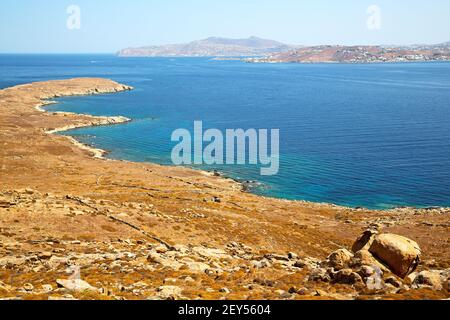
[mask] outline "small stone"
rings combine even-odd
[[[162,286],[158,288],[158,297],[159,297],[166,300],[175,300],[181,298],[182,289],[180,287],[174,286]]]
[[[288,254],[288,258],[291,260],[296,260],[298,259],[298,255],[296,253],[290,252]]]
[[[353,269],[343,269],[334,274],[333,276],[333,280],[335,283],[346,284],[352,285],[358,283],[362,283],[363,281],[360,275],[352,270]]]
[[[345,268],[349,263],[354,256],[351,252],[346,249],[339,249],[331,254],[328,258],[328,265],[338,270]]]
[[[76,291],[80,292],[85,291],[98,291],[98,289],[92,286],[88,283],[80,279],[76,279],[68,280],[59,279],[55,281],[57,282],[58,286],[66,289],[72,291]]]
[[[163,245],[160,245],[156,247],[155,250],[156,252],[162,254],[160,253],[165,253],[169,251],[167,247]]]
[[[38,273],[44,270],[46,268],[42,265],[40,265],[36,267],[31,270],[35,273]]]
[[[374,268],[370,266],[365,266],[365,265],[361,267],[360,274],[363,277],[368,277],[372,276],[375,272],[375,270]]]
[[[39,254],[38,257],[38,258],[42,260],[46,260],[50,259],[53,255],[53,253],[51,252],[43,252]]]
[[[164,279],[163,283],[166,284],[175,284],[178,280],[174,278],[167,278],[165,279]]]
[[[418,274],[419,273],[415,272],[407,276],[404,280],[406,284],[411,285],[412,285]]]
[[[322,268],[317,268],[313,270],[312,271],[308,277],[308,281],[319,282],[330,282],[331,280],[331,278],[326,269]]]
[[[439,291],[443,289],[443,282],[440,273],[435,271],[421,271],[414,280],[412,286],[414,288],[430,287],[434,290]]]
[[[297,288],[293,287],[292,287],[287,291],[291,294],[296,294],[298,292]]]
[[[252,264],[254,268],[258,269],[269,268],[272,266],[270,262],[266,259],[262,259],[264,260],[256,261],[252,261],[251,264]]]
[[[201,262],[188,262],[187,265],[188,269],[193,272],[202,273],[206,272],[207,270],[211,268],[209,265]]]
[[[225,288],[221,288],[219,291],[219,292],[227,294],[231,293],[231,292],[228,288],[224,287]]]
[[[268,254],[264,256],[265,258],[269,260],[282,261],[287,261],[285,262],[289,261],[289,257],[287,256],[275,254]]]
[[[297,260],[294,264],[293,266],[297,268],[302,269],[306,267],[308,265],[302,260]]]
[[[78,300],[71,295],[69,294],[65,294],[67,295],[59,296],[51,296],[47,299],[50,301],[65,301],[65,300],[69,301],[74,300]]]
[[[45,293],[49,293],[49,292],[53,291],[53,286],[49,284],[44,284],[46,285],[42,285],[42,289]]]
[[[278,294],[280,299],[290,299],[292,298],[292,294],[289,293],[283,290],[277,290],[274,292]]]
[[[255,283],[261,285],[261,286],[270,287],[274,287],[276,283],[274,282],[276,281],[264,279],[258,278],[254,280]]]
[[[398,288],[391,284],[385,284],[383,290],[384,292],[394,294],[398,292]]]
[[[34,286],[32,284],[28,283],[26,283],[23,288],[24,290],[30,292],[34,290]]]
[[[382,270],[384,272],[389,272],[389,269],[376,259],[369,251],[365,250],[359,250],[355,255],[351,262],[351,267],[360,267],[366,265],[366,266],[370,266],[374,268]]]
[[[397,277],[391,276],[384,280],[386,284],[390,284],[397,288],[398,288],[402,287],[403,283],[396,278]]]
[[[327,292],[326,292],[322,290],[318,289],[315,294],[316,297],[327,296]]]
[[[301,295],[303,296],[308,294],[308,289],[306,288],[302,288],[298,290],[297,289],[296,294]]]

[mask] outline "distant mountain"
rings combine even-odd
[[[165,56],[174,57],[191,56],[198,57],[203,56],[226,57],[260,56],[275,53],[284,52],[296,48],[296,47],[284,44],[276,41],[252,37],[245,39],[232,39],[216,37],[211,37],[206,39],[192,42],[185,44],[172,44],[166,45],[124,49],[118,52],[118,55],[122,57],[148,57]]]

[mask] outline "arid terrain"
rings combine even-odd
[[[40,108],[57,96],[116,93],[133,88],[108,80],[87,78],[27,84],[0,91],[0,298],[11,299],[449,299],[448,287],[450,262],[450,210],[443,208],[417,209],[405,208],[388,211],[375,211],[301,202],[265,198],[244,192],[241,184],[210,173],[181,168],[107,160],[101,157],[103,152],[75,144],[73,139],[55,134],[59,129],[96,125],[117,125],[130,119],[120,117],[102,118],[85,115],[45,112]],[[374,246],[364,249],[353,243],[368,228],[374,234],[396,234],[415,241],[420,246],[421,261],[416,272],[406,277]],[[416,263],[417,246],[413,243],[413,255],[402,260]],[[411,246],[409,241],[402,248]]]

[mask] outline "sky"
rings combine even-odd
[[[308,0],[69,0],[0,0],[0,53],[113,53],[123,48],[141,46],[188,42],[214,36],[237,38],[256,36],[299,45],[337,44],[347,45],[380,44],[430,44],[450,41],[450,0],[444,0]]]

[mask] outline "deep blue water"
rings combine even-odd
[[[398,206],[450,206],[450,63],[379,64],[371,65],[343,65],[247,64],[235,61],[214,61],[204,58],[181,58],[123,59],[105,55],[0,55],[0,87],[41,80],[91,76],[106,77],[135,87],[135,91],[106,96],[66,98],[50,109],[105,115],[123,115],[134,119],[130,124],[108,127],[87,128],[69,132],[81,141],[110,151],[109,157],[130,160],[170,164],[170,153],[175,144],[170,141],[172,131],[178,128],[191,128],[194,120],[203,120],[205,128],[279,128],[281,132],[281,158],[279,175],[270,177],[259,176],[259,167],[241,166],[227,166],[219,169],[237,179],[261,181],[263,185],[254,191],[269,196],[383,209]]]

